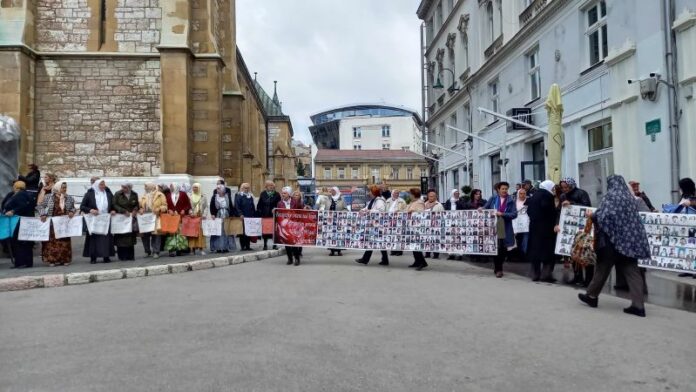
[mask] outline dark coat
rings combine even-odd
[[[231,192],[230,188],[226,188],[226,194],[227,202],[230,207],[230,212],[229,210],[230,217],[238,217],[239,213],[232,201]],[[218,209],[215,202],[216,194],[215,192],[210,199],[210,212],[213,217],[217,217]]]
[[[467,209],[467,204],[461,197],[456,203],[455,210],[463,210]],[[451,210],[451,199],[448,199],[443,205],[444,209],[447,211]]]
[[[279,192],[275,192],[271,195],[266,191],[261,193],[257,206],[257,212],[258,216],[264,218],[273,217],[273,211],[277,206],[281,199]]]
[[[515,242],[515,237],[512,222],[517,216],[517,209],[515,199],[509,194],[506,199],[505,211],[502,217],[504,219],[505,235],[505,244],[508,248],[514,246]],[[492,209],[499,210],[500,202],[500,196],[496,195],[489,199],[483,209]]]
[[[38,191],[40,180],[40,171],[34,170],[30,172],[25,176],[18,176],[18,180],[25,182],[27,191]]]
[[[568,193],[562,194],[560,198],[561,202],[568,201],[573,205],[576,205],[590,207],[591,205],[591,201],[588,193],[580,188],[575,187],[570,191]]]
[[[120,190],[114,194],[113,203],[113,207],[116,212],[120,214],[128,213],[139,210],[139,199],[137,193],[131,191],[129,198]]]
[[[240,215],[248,218],[255,217],[256,213],[256,209],[254,203],[253,197],[246,197],[237,192],[234,199],[235,201],[235,208],[239,211]]]
[[[482,208],[487,204],[487,200],[486,199],[482,199],[476,202],[472,200],[471,200],[465,204],[465,209],[470,210],[481,208]]]
[[[11,211],[17,216],[28,217],[34,217],[34,200],[32,196],[24,189],[7,196],[10,197],[4,203],[3,213]]]
[[[529,261],[538,261],[544,263],[549,263],[554,261],[556,234],[554,230],[557,220],[558,209],[556,209],[554,197],[550,192],[544,190],[540,190],[534,194],[534,198],[528,198],[525,203],[530,221],[528,246],[527,251],[527,257]]]
[[[95,192],[91,189],[84,195],[80,207],[80,211],[87,214],[93,209],[98,209],[96,202]],[[108,207],[108,212],[114,211],[113,202],[113,195],[108,187],[105,191],[107,195]]]

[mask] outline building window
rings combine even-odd
[[[361,138],[362,134],[361,129],[360,127],[353,127],[353,135],[354,139],[358,139]]]
[[[361,149],[361,144],[354,144],[353,146],[354,150],[361,150],[362,148]]]
[[[439,2],[436,8],[435,19],[435,27],[436,35],[442,26],[443,20],[443,13],[442,4],[443,3]]]
[[[341,167],[339,167],[338,170],[338,179],[345,179],[345,168]]]
[[[426,39],[429,44],[432,40],[434,36],[433,23],[433,18],[431,18],[427,21],[426,26]]]
[[[376,183],[380,181],[380,169],[378,168],[371,168],[371,174],[373,183]]]
[[[386,138],[390,137],[390,126],[386,125],[388,126],[382,126],[382,137]]]
[[[324,168],[324,179],[332,179],[332,175],[331,168]]]
[[[382,150],[389,150],[390,148],[390,144],[388,143],[383,143],[382,146]]]
[[[500,155],[496,154],[490,157],[491,171],[491,175],[492,185],[494,186],[501,181],[501,168]]]
[[[358,168],[352,168],[351,171],[351,175],[352,179],[358,179]]]
[[[399,178],[399,168],[395,167],[392,167],[391,174],[391,179],[398,180]]]
[[[498,112],[499,110],[499,91],[498,86],[499,82],[497,78],[488,84],[490,107],[491,111]]]
[[[608,123],[601,124],[588,129],[588,140],[589,152],[593,152],[602,150],[610,148],[613,146],[612,133],[612,122],[606,122]]]
[[[537,47],[528,53],[527,57],[529,78],[531,87],[531,99],[534,100],[539,98],[541,89],[540,80],[539,49],[539,48]]]
[[[494,17],[493,3],[490,0],[487,4],[486,11],[487,20],[490,44],[492,44],[495,40]]]
[[[588,39],[589,61],[591,66],[596,64],[604,59],[608,54],[607,23],[607,10],[605,1],[601,0],[586,9],[587,26],[586,35]]]
[[[465,104],[463,109],[464,115],[464,121],[465,123],[464,130],[470,132],[472,131],[471,122],[471,113],[470,106],[467,102],[467,104]]]
[[[411,167],[407,168],[407,179],[409,180],[413,180],[414,175],[413,170],[413,168],[409,168]]]
[[[459,171],[458,169],[454,169],[453,171],[452,169],[453,188],[459,190]]]

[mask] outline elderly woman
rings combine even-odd
[[[166,197],[154,183],[144,183],[145,193],[140,200],[140,214],[149,213],[154,214],[159,221],[159,215],[167,212],[168,209]],[[147,257],[159,258],[160,251],[162,246],[162,236],[156,229],[155,232],[149,233],[142,233],[142,240],[145,253]]]
[[[524,204],[529,221],[528,234],[528,245],[526,253],[527,259],[531,264],[532,268],[532,280],[553,283],[556,281],[552,275],[556,260],[555,251],[556,234],[554,230],[556,223],[559,218],[557,209],[555,205],[553,191],[555,185],[552,181],[546,180],[540,184],[538,191],[536,191],[534,197],[526,198]],[[524,191],[521,189],[518,193],[518,203],[520,194]],[[518,207],[518,220],[521,215]],[[527,246],[524,242],[522,246]]]
[[[36,201],[36,205],[39,205],[43,203],[44,198],[52,192],[54,186],[57,181],[57,177],[53,174],[47,173],[42,180],[42,186],[38,193]]]
[[[203,219],[207,218],[209,214],[207,197],[201,193],[201,185],[197,183],[192,184],[191,192],[189,196],[191,204],[191,211],[189,212],[192,217],[199,217]],[[195,255],[197,249],[200,253],[201,256],[206,254],[204,250],[206,246],[206,241],[201,229],[198,237],[187,237],[190,253]]]
[[[643,283],[637,260],[651,258],[651,252],[644,226],[641,221],[636,204],[623,177],[615,174],[607,178],[607,191],[594,215],[589,209],[586,214],[592,221],[595,231],[595,246],[597,254],[597,271],[589,285],[586,294],[577,295],[581,301],[594,308],[598,306],[598,297],[614,265],[624,274],[629,287],[629,291],[632,303],[630,307],[624,309],[625,313],[645,318]]]
[[[277,206],[280,201],[280,194],[275,190],[276,188],[273,181],[266,181],[265,186],[265,191],[261,193],[257,205],[257,214],[262,218],[273,218],[273,211]],[[265,233],[263,236],[263,250],[268,250],[267,241],[274,236]],[[276,249],[275,244],[272,249]]]
[[[435,189],[428,190],[425,203],[424,202],[425,211],[440,212],[445,210],[442,204],[438,200],[438,194]],[[439,259],[439,252],[432,252],[433,259]],[[425,255],[426,258],[430,257],[430,252],[426,252]]]
[[[181,184],[171,183],[169,187],[170,192],[167,196],[168,212],[171,214],[178,214],[182,216],[188,214],[191,208],[190,200],[186,192],[181,190]]]
[[[382,193],[379,186],[371,185],[369,189],[370,200],[365,208],[364,208],[359,212],[364,213],[386,212],[386,202],[382,195]],[[356,262],[364,265],[368,264],[373,252],[372,250],[367,250],[362,257],[355,260]],[[379,265],[388,266],[389,264],[388,252],[384,250],[381,251],[382,259]]]
[[[137,193],[133,191],[131,183],[125,183],[121,185],[121,189],[114,194],[113,201],[113,210],[117,213],[133,219],[136,215],[139,209],[139,199]],[[118,234],[114,235],[114,242],[117,248],[117,255],[119,260],[124,261],[131,261],[135,259],[134,251],[134,247],[137,242],[137,234],[134,232],[124,234]]]
[[[239,212],[241,217],[252,218],[256,216],[256,211],[253,194],[251,192],[250,184],[246,183],[240,185],[239,192],[235,196],[235,207]],[[243,233],[239,236],[241,251],[248,251],[252,250],[250,246],[251,242],[251,239]]]
[[[322,187],[319,193],[318,193],[314,208],[319,211],[329,210],[330,206],[330,201],[331,199],[328,187]]]
[[[228,235],[225,231],[225,219],[239,215],[237,210],[232,202],[231,191],[225,185],[223,181],[216,186],[216,190],[210,201],[210,212],[212,219],[218,219],[222,228],[220,236],[211,236],[210,243],[210,248],[211,252],[221,253],[225,253],[236,250],[236,244],[234,235]]]
[[[333,211],[346,211],[347,207],[340,191],[339,187],[334,187],[329,190],[330,197],[329,200],[329,205],[328,210]],[[330,256],[339,255],[337,256],[342,256],[342,249],[330,249]]]
[[[304,209],[305,207],[300,192],[293,192],[291,187],[284,187],[281,192],[281,201],[278,203],[277,208],[284,209]],[[299,266],[301,261],[301,247],[286,246],[287,265],[292,265]],[[300,197],[296,197],[298,193]]]
[[[54,186],[50,195],[44,198],[42,204],[37,206],[42,222],[53,217],[68,215],[69,219],[73,217],[76,210],[74,198],[67,194],[67,184],[62,181],[58,181]],[[71,237],[56,239],[53,227],[51,227],[49,241],[42,243],[42,260],[51,266],[60,265],[69,265],[72,260]]]
[[[81,212],[94,215],[107,214],[115,215],[115,211],[113,208],[113,195],[107,187],[104,180],[96,180],[92,186],[91,190],[86,193],[83,198],[80,207]],[[95,264],[98,257],[103,259],[104,263],[110,263],[110,257],[115,255],[112,235],[110,233],[105,235],[95,234],[87,234],[83,252],[83,257],[89,257],[91,264]]]
[[[13,192],[6,201],[2,213],[6,216],[34,217],[34,202],[33,198],[26,190],[26,184],[22,181],[16,181],[13,185]],[[33,247],[34,243],[30,241],[18,241],[19,223],[15,229],[12,239],[10,242],[10,247],[14,261],[14,268],[29,268],[33,267]]]
[[[407,212],[411,213],[416,212],[421,212],[425,211],[425,204],[421,197],[421,190],[417,188],[411,188],[410,192],[412,199],[411,203],[408,206]],[[427,267],[428,266],[422,251],[414,251],[413,254],[414,259],[414,263],[408,266],[410,268],[414,268],[419,271]]]
[[[495,188],[496,194],[491,197],[482,209],[492,209],[496,210],[498,243],[498,254],[494,259],[494,273],[497,278],[503,278],[503,265],[508,256],[508,251],[514,249],[515,245],[514,231],[512,226],[512,222],[517,216],[517,210],[515,202],[509,192],[509,183],[503,181],[498,183]]]

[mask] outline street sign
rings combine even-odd
[[[656,134],[660,133],[661,131],[661,119],[658,118],[647,122],[645,124],[645,129],[646,135],[652,136],[651,137],[651,141],[655,142],[656,138]]]

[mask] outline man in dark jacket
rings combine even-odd
[[[273,181],[266,181],[265,186],[265,191],[261,193],[257,206],[257,215],[262,218],[273,218],[273,211],[281,200],[280,194],[275,189],[275,185]],[[267,241],[272,238],[272,235],[264,234],[263,239],[264,245],[262,250],[267,250]],[[277,248],[274,244],[273,249]]]

